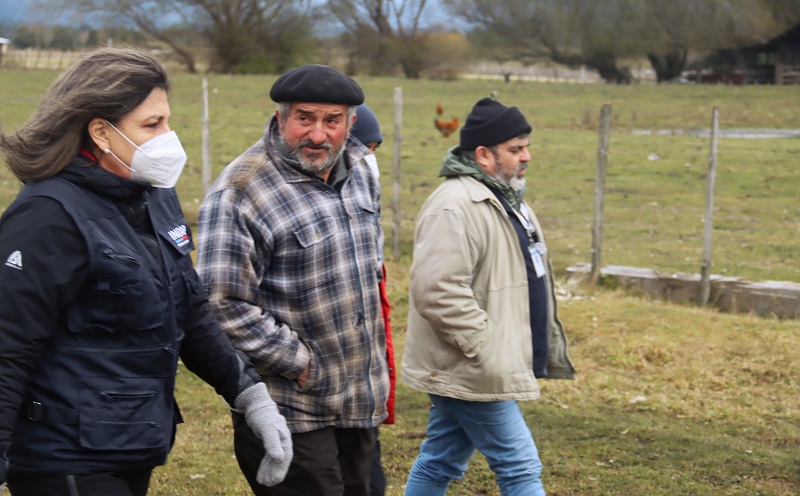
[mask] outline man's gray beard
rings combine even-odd
[[[494,176],[490,176],[501,184],[510,187],[513,191],[517,192],[523,190],[526,185],[526,179],[524,176],[520,178],[516,174],[516,170],[512,177],[508,180],[499,170]]]
[[[508,183],[509,187],[516,192],[520,191],[524,189],[526,185],[526,178],[524,177],[520,178],[515,175]]]
[[[293,147],[288,144],[282,134],[280,138],[283,145],[288,151],[291,156],[296,160],[301,170],[314,175],[322,174],[333,168],[345,152],[347,139],[345,139],[340,147],[335,153],[331,153],[333,148],[331,145],[325,145],[328,152],[326,160],[321,165],[316,165],[305,158],[302,152],[302,148],[307,145],[314,146],[309,140],[301,140],[297,145]]]

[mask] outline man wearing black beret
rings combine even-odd
[[[380,189],[377,176],[364,160],[369,150],[348,136],[355,119],[355,107],[364,101],[363,91],[354,80],[337,70],[323,65],[305,65],[286,72],[275,81],[269,94],[278,107],[267,125],[264,137],[230,164],[218,178],[200,209],[197,268],[210,294],[211,305],[233,344],[251,358],[292,432],[294,457],[284,482],[270,488],[257,484],[256,474],[266,469],[261,463],[264,447],[239,413],[233,415],[235,451],[240,466],[256,495],[368,495],[370,464],[375,444],[375,427],[387,418],[386,402],[389,390],[386,344],[379,291],[381,277],[383,234],[380,223]]]
[[[405,496],[444,495],[452,479],[461,479],[476,449],[484,454],[504,496],[545,496],[537,448],[517,402],[539,398],[537,378],[572,379],[575,372],[568,355],[564,330],[557,318],[552,269],[542,230],[533,211],[524,201],[526,169],[531,158],[529,149],[531,127],[519,109],[485,98],[475,104],[460,132],[460,143],[448,152],[439,174],[447,179],[428,197],[419,214],[414,239],[414,256],[410,276],[410,297],[406,344],[400,376],[409,387],[428,394],[432,404],[427,432],[406,484]]]

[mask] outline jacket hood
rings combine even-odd
[[[483,172],[475,161],[463,155],[460,147],[457,145],[449,149],[443,161],[442,166],[439,172],[439,177],[451,177],[465,175],[471,176],[483,182],[488,176]]]
[[[502,194],[515,210],[519,210],[521,202],[524,200],[525,189],[515,190],[508,185],[501,182],[485,173],[481,167],[472,159],[464,155],[459,146],[453,146],[448,152],[443,162],[439,175],[440,177],[471,176],[491,189],[495,190]]]

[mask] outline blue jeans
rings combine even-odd
[[[478,402],[461,400],[433,395],[429,395],[432,402],[426,437],[420,448],[420,452],[411,469],[405,491],[405,496],[444,496],[452,479],[461,479],[476,448],[485,456],[490,467],[495,474],[503,496],[545,496],[544,488],[540,479],[542,467],[533,438],[516,401]]]

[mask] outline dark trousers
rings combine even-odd
[[[378,434],[378,428],[375,428],[376,438],[376,445],[371,465],[370,482],[370,496],[384,496],[387,483],[381,460],[380,444]]]
[[[49,476],[38,476],[9,479],[7,483],[12,496],[145,496],[148,490],[152,469],[122,473],[116,472],[106,472],[93,474]]]
[[[328,427],[306,433],[292,434],[293,450],[294,455],[285,480],[276,486],[268,487],[258,484],[256,477],[257,470],[265,452],[262,443],[247,425],[243,415],[233,412],[234,442],[235,453],[241,469],[256,496],[370,496],[370,471],[376,438],[374,429],[340,429]]]

